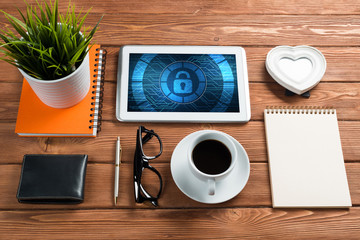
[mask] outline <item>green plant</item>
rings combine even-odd
[[[43,80],[52,80],[64,77],[72,73],[81,63],[85,57],[90,47],[88,48],[90,42],[97,29],[102,17],[93,29],[89,33],[87,28],[82,30],[83,24],[87,16],[91,9],[82,15],[82,10],[76,15],[74,7],[70,2],[65,16],[58,11],[58,0],[48,3],[44,0],[44,6],[37,1],[37,6],[33,7],[26,2],[26,16],[18,9],[23,21],[3,11],[6,17],[19,36],[6,27],[6,31],[2,30],[0,36],[3,42],[0,49],[4,56],[0,57],[3,60],[21,69],[31,76]]]

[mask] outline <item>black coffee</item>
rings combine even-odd
[[[224,172],[230,167],[231,161],[231,154],[228,148],[222,143],[216,140],[205,140],[196,145],[193,150],[192,155],[193,161],[197,169],[204,173],[209,174],[216,175]]]

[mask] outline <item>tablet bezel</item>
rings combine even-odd
[[[130,122],[248,122],[250,119],[250,104],[248,78],[245,50],[241,47],[227,46],[172,46],[150,45],[126,45],[121,48],[119,52],[117,79],[116,112],[116,118],[120,121],[125,122],[129,121]],[[182,112],[128,112],[128,98],[129,76],[129,62],[130,54],[149,54],[147,53],[166,54],[234,54],[236,59],[236,63],[239,106],[240,112]]]

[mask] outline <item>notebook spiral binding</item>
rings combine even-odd
[[[95,67],[94,72],[92,75],[92,96],[92,100],[95,100],[91,103],[92,107],[90,109],[92,113],[90,114],[91,120],[89,120],[90,123],[89,128],[91,129],[95,129],[95,127],[97,132],[101,130],[103,99],[104,84],[105,76],[105,70],[106,56],[107,52],[106,50],[101,48],[97,48],[96,50]]]
[[[265,112],[268,114],[335,114],[336,110],[332,107],[312,106],[267,106]]]

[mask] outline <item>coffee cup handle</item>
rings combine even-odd
[[[211,195],[215,195],[215,179],[208,179],[208,194]]]

